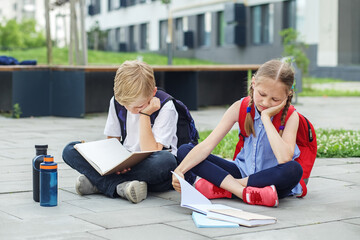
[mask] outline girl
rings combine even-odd
[[[295,142],[299,121],[298,113],[293,112],[286,122],[286,127],[278,133],[272,122],[272,117],[284,109],[281,119],[283,127],[285,117],[293,95],[294,72],[289,64],[278,60],[271,60],[262,65],[252,79],[249,91],[250,100],[249,107],[255,105],[255,116],[253,121],[248,107],[245,123],[246,136],[243,148],[234,161],[229,161],[210,154],[215,147],[225,136],[239,119],[241,100],[234,103],[226,112],[218,125],[206,139],[196,146],[190,145],[182,145],[178,150],[178,159],[182,162],[174,171],[181,177],[188,179],[194,174],[205,179],[223,189],[242,199],[245,203],[268,206],[278,206],[278,197],[282,198],[292,194],[301,194],[302,190],[299,182],[302,175],[302,168],[300,164],[293,160],[301,154]],[[179,181],[173,176],[173,187],[179,192],[181,191]],[[208,192],[211,197],[211,189],[199,189],[203,192]],[[213,184],[206,184],[202,187],[210,186]]]

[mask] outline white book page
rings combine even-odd
[[[179,181],[181,186],[181,206],[196,205],[210,205],[212,204],[210,200],[208,199],[198,191],[185,180],[178,175],[174,172],[172,172],[176,177]]]
[[[229,209],[230,207],[220,204],[212,204],[210,200],[208,199],[185,180],[176,174],[177,173],[172,172],[177,178],[179,180],[181,187],[181,206],[184,207],[188,208],[201,213],[206,214],[212,209]]]
[[[123,161],[128,158],[132,154],[115,138],[108,139],[90,142],[78,144],[75,145],[75,147],[87,160],[92,162],[96,164],[100,168],[102,172],[106,172]]]

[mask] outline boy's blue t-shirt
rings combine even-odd
[[[244,146],[240,152],[235,159],[235,163],[239,169],[243,177],[245,177],[255,173],[278,165],[278,162],[271,148],[265,129],[261,120],[260,114],[255,107],[254,128],[256,136],[251,135],[244,140]],[[302,188],[299,182],[298,185],[291,191],[295,195],[300,195],[302,192]],[[300,155],[300,151],[296,143],[294,153],[292,160],[296,159]]]

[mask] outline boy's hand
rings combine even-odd
[[[126,168],[128,169],[124,169],[121,171],[116,172],[117,175],[124,174],[130,171],[132,169],[130,168]]]
[[[262,117],[263,116],[265,115],[271,118],[272,117],[274,116],[281,111],[286,104],[287,100],[287,97],[282,103],[277,106],[266,109],[261,112]]]
[[[150,101],[148,106],[142,110],[140,111],[143,113],[150,115],[160,109],[160,99],[156,97],[153,97]]]

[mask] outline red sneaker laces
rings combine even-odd
[[[251,192],[250,190],[250,201],[253,203],[257,203],[262,202],[262,198],[259,192],[257,191],[252,190]]]
[[[213,185],[212,188],[212,190],[214,194],[219,194],[217,195],[221,194],[224,194],[225,192],[225,190],[216,186],[217,185]]]

